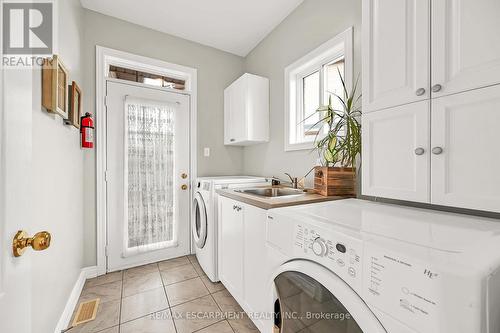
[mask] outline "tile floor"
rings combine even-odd
[[[203,272],[195,256],[186,256],[170,260],[129,269],[87,280],[78,303],[99,297],[101,301],[95,320],[78,326],[72,329],[67,333],[189,333],[193,332],[206,333],[258,333],[257,329],[252,322],[244,313],[239,305],[221,283],[212,283]]]

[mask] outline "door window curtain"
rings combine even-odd
[[[174,201],[174,149],[175,145],[174,126],[176,104],[144,100],[127,96],[125,103],[125,137],[124,186],[125,200],[123,256],[126,257],[145,252],[177,246],[177,239]]]

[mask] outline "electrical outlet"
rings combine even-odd
[[[205,149],[204,147],[204,157],[209,157],[210,155],[210,148],[206,147]]]

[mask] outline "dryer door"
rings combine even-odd
[[[192,226],[192,231],[195,243],[197,248],[201,249],[205,246],[207,234],[207,215],[206,206],[203,197],[198,191],[195,195],[193,205],[193,210],[194,222]]]
[[[341,279],[337,275],[320,265],[309,261],[297,260],[282,265],[274,278],[275,298],[275,324],[274,331],[284,333],[304,332],[325,333],[386,333],[386,331],[369,308],[357,294]]]

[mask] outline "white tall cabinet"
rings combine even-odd
[[[500,212],[500,22],[500,0],[363,0],[363,148],[362,193],[366,195],[495,212]]]

